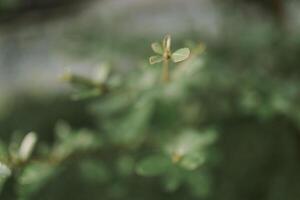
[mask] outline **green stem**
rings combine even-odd
[[[165,82],[169,82],[170,79],[169,74],[169,63],[168,59],[164,59],[163,64],[163,68],[162,81]]]

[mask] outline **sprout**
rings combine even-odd
[[[188,48],[183,48],[179,49],[172,53],[171,48],[171,37],[170,35],[166,35],[162,42],[162,46],[161,44],[156,42],[151,45],[153,51],[159,55],[151,56],[149,59],[150,64],[154,64],[158,63],[163,62],[163,72],[162,79],[164,82],[168,82],[170,78],[169,77],[169,61],[171,60],[175,63],[180,62],[185,60],[189,57],[190,53],[190,49]]]

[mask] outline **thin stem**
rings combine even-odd
[[[170,79],[169,74],[169,61],[168,59],[164,59],[163,64],[163,68],[162,81],[165,82],[169,82]]]

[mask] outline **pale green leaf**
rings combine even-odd
[[[95,81],[98,83],[105,83],[108,79],[110,75],[111,71],[111,66],[107,63],[102,63],[101,65],[96,68],[94,73]]]
[[[151,45],[152,49],[155,53],[162,54],[163,54],[163,49],[161,45],[162,44],[155,42],[157,43],[152,43]]]
[[[190,52],[189,48],[182,48],[180,49],[179,49],[172,54],[172,58],[173,62],[176,62],[174,63],[180,62],[185,60],[189,57],[190,53]]]
[[[170,51],[171,47],[171,37],[169,34],[165,36],[163,40],[163,46],[166,51]]]
[[[159,63],[163,61],[163,57],[161,56],[151,56],[149,59],[150,64],[154,64]]]
[[[37,141],[37,137],[36,133],[32,132],[29,132],[24,138],[20,146],[19,153],[19,158],[23,161],[27,161],[31,155],[35,146],[35,145]]]
[[[11,170],[5,165],[0,162],[0,178],[5,178],[11,175]]]
[[[195,130],[187,130],[180,134],[175,136],[173,142],[172,140],[168,146],[167,144],[167,150],[171,156],[174,163],[188,170],[193,170],[205,163],[206,159],[206,152],[207,154],[206,148],[212,144],[213,144],[216,139],[216,133],[212,130],[208,130],[204,132],[199,132]]]

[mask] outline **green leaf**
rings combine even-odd
[[[24,167],[21,174],[19,175],[18,176],[18,183],[20,186],[18,191],[21,197],[22,196],[23,197],[28,195],[37,193],[47,186],[49,180],[53,180],[52,178],[59,174],[60,173],[60,169],[53,165],[49,165],[49,163],[47,163],[35,162],[25,166]]]
[[[0,179],[3,178],[5,178],[11,175],[11,171],[7,166],[0,162]]]
[[[127,176],[131,175],[134,171],[134,164],[135,166],[134,159],[130,156],[127,155],[123,156],[119,158],[118,159],[116,164],[118,172],[121,176]]]
[[[201,133],[197,131],[193,130],[186,130],[181,134],[175,137],[173,141],[167,146],[167,150],[170,154],[172,158],[173,162],[184,168],[188,170],[193,170],[205,163],[206,159],[206,148],[214,143],[216,139],[216,133],[212,130],[208,130]]]
[[[177,63],[178,62],[184,61],[185,60],[189,57],[190,53],[190,52],[189,48],[183,48],[179,49],[173,53],[171,57],[172,57],[173,62]]]
[[[124,145],[128,145],[132,147],[140,144],[145,138],[150,121],[153,114],[155,102],[153,95],[145,95],[142,97],[135,101],[137,102],[131,108],[130,112],[122,117],[118,118],[114,121],[110,120],[112,122],[109,126],[110,137],[115,143]],[[115,126],[116,123],[119,126]]]
[[[72,100],[77,101],[81,100],[88,99],[100,96],[100,95],[104,93],[98,88],[94,88],[96,89],[87,90],[78,92],[78,93],[72,95],[71,98]]]
[[[98,83],[105,83],[108,79],[111,73],[111,67],[108,63],[104,63],[102,64],[96,68],[95,72],[94,73],[95,77],[95,81]]]
[[[156,176],[162,174],[167,170],[170,165],[170,162],[168,158],[164,156],[160,155],[154,155],[144,159],[140,162],[137,165],[136,170],[137,174],[144,176]]]
[[[155,42],[157,43],[152,43],[151,46],[152,50],[156,53],[161,54],[163,54],[163,49],[161,45],[162,44]]]
[[[186,175],[184,171],[181,169],[177,167],[172,167],[170,168],[169,168],[167,172],[166,172],[162,178],[162,182],[165,190],[168,192],[175,192],[183,183],[184,179]]]
[[[110,168],[103,162],[99,160],[95,160],[89,159],[90,160],[85,160],[79,164],[80,174],[81,178],[85,181],[97,183],[103,183],[107,182],[111,179],[111,175]]]
[[[73,131],[69,133],[66,133],[62,136],[59,135],[59,141],[55,144],[55,148],[53,150],[52,154],[58,158],[62,159],[66,158],[71,155],[75,152],[79,152],[90,151],[97,149],[102,146],[102,142],[101,138],[96,135],[95,133],[90,131],[86,129],[81,129],[78,131]]]
[[[184,168],[188,170],[194,170],[198,167],[205,163],[206,159],[206,157],[204,153],[196,152],[194,153],[192,153],[185,155],[180,163],[180,165]]]
[[[159,63],[163,61],[163,57],[161,56],[151,56],[149,59],[150,64],[154,64]]]

